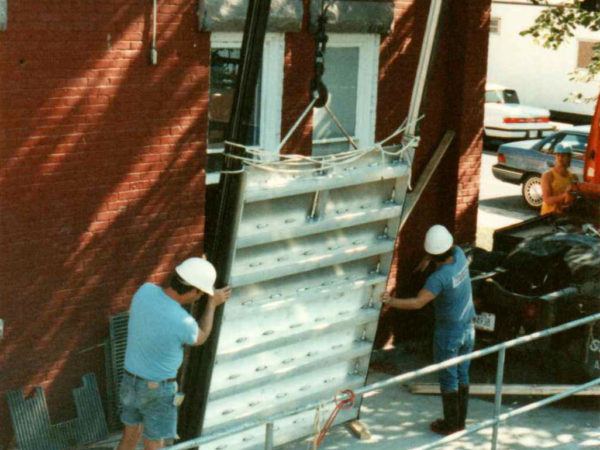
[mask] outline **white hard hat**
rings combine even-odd
[[[426,252],[432,255],[439,255],[444,253],[452,247],[453,243],[453,238],[449,231],[443,225],[434,225],[427,231],[425,239],[424,246]]]
[[[188,284],[210,295],[214,295],[214,285],[216,278],[216,271],[213,265],[205,259],[198,257],[193,257],[187,259],[177,266],[175,270],[178,275]]]

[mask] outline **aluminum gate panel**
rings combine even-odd
[[[386,285],[408,181],[409,167],[402,161],[373,151],[350,163],[337,165],[322,172],[288,173],[246,166],[242,211],[237,229],[235,251],[230,280],[234,293],[225,306],[204,420],[203,434],[208,434],[254,419],[296,408],[314,401],[330,399],[339,390],[357,388],[365,384],[381,306],[380,297]],[[312,410],[274,422],[274,438],[277,445],[313,434],[315,414]],[[264,426],[209,443],[205,448],[216,449],[261,448],[264,444]],[[339,412],[337,422],[344,422],[358,417],[358,407]],[[321,411],[324,420],[333,408],[330,404]]]

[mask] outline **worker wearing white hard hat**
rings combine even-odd
[[[160,287],[148,282],[141,286],[133,297],[129,312],[128,337],[125,358],[125,373],[121,383],[120,393],[122,410],[121,419],[125,426],[123,437],[118,448],[124,450],[135,449],[142,434],[146,450],[163,448],[165,439],[176,438],[177,408],[184,397],[177,393],[176,375],[183,359],[183,345],[195,346],[203,344],[211,333],[215,309],[231,296],[231,288],[214,289],[217,272],[213,265],[204,258],[194,257],[185,260],[175,268],[167,286]],[[203,314],[197,322],[182,306],[200,299],[204,294],[208,296]]]
[[[424,247],[427,254],[425,260],[434,263],[435,269],[427,278],[425,284],[414,298],[394,298],[388,293],[382,294],[382,302],[396,308],[406,310],[419,309],[433,301],[435,316],[434,347],[434,358],[436,363],[472,352],[474,344],[475,334],[473,320],[475,313],[472,297],[472,290],[467,259],[461,248],[454,245],[454,238],[443,225],[433,225],[426,233]],[[469,388],[469,360],[438,372],[443,405],[444,418],[431,423],[430,428],[437,433],[446,435],[465,428]]]
[[[569,169],[572,156],[572,150],[570,146],[562,143],[557,143],[554,147],[553,152],[555,156],[554,166],[543,174],[541,179],[542,199],[543,200],[540,214],[562,214],[572,202],[572,198],[569,194],[572,185],[577,181],[577,177]]]

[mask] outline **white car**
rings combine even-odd
[[[555,132],[555,128],[550,122],[550,113],[547,109],[529,106],[520,104],[516,91],[497,84],[486,84],[484,112],[484,122],[485,138],[506,141],[511,140],[538,139],[549,135]]]

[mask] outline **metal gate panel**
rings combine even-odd
[[[209,434],[254,419],[293,409],[315,401],[328,399],[341,389],[355,389],[365,384],[381,306],[380,297],[386,285],[409,176],[409,168],[401,159],[388,157],[379,152],[371,152],[347,164],[325,164],[311,172],[287,173],[271,163],[267,169],[246,166],[242,208],[230,278],[233,293],[224,310],[204,418],[203,434]],[[274,422],[274,438],[277,445],[312,434],[314,430],[315,412],[309,411]],[[223,449],[259,448],[264,445],[264,426],[212,442],[206,448]],[[358,417],[358,406],[339,413],[337,423]],[[322,415],[329,415],[332,405],[322,410]]]

